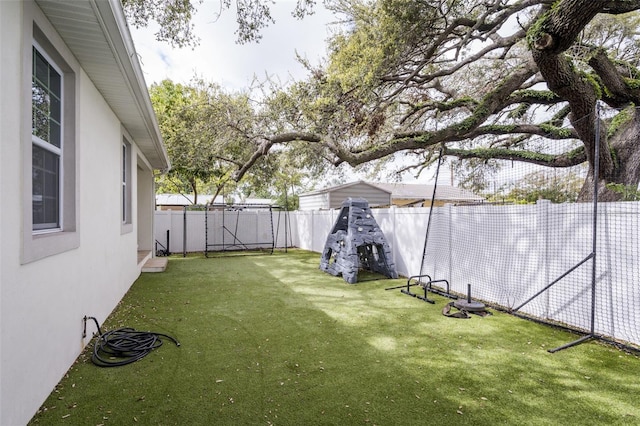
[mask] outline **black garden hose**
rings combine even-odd
[[[174,342],[176,346],[180,346],[179,342],[171,336],[161,333],[137,331],[131,328],[120,328],[103,334],[95,317],[85,317],[84,320],[92,319],[95,323],[99,333],[94,346],[92,357],[92,362],[96,365],[102,367],[111,367],[127,365],[136,361],[144,357],[154,349],[159,348],[163,343],[160,337],[164,337],[169,339]]]

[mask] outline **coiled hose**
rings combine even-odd
[[[86,322],[89,318],[94,321],[98,330],[98,335],[95,343],[91,359],[94,364],[101,367],[111,367],[127,365],[136,361],[146,356],[153,350],[160,347],[163,343],[160,337],[165,337],[171,340],[179,347],[180,343],[173,337],[163,333],[147,332],[137,331],[131,328],[120,328],[103,334],[96,318],[92,317],[84,317],[85,325],[85,331],[84,336],[86,336]]]

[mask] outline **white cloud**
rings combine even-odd
[[[291,12],[295,6],[295,1],[278,1],[272,7],[272,14],[276,23],[261,31],[262,39],[259,43],[243,44],[236,44],[235,10],[226,10],[219,17],[219,1],[204,0],[194,19],[196,35],[201,39],[199,46],[194,49],[188,48],[179,49],[173,48],[166,42],[157,42],[154,37],[155,25],[142,29],[130,28],[140,60],[147,84],[157,83],[166,78],[183,83],[187,82],[196,75],[208,81],[215,82],[230,90],[238,90],[249,87],[255,74],[261,81],[268,75],[285,83],[293,79],[303,79],[306,75],[306,71],[295,59],[295,52],[309,59],[312,64],[317,64],[326,53],[325,42],[329,34],[328,24],[334,20],[333,14],[322,8],[320,2],[316,6],[316,13],[301,20],[292,17]]]

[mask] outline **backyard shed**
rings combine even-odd
[[[372,183],[377,187],[391,192],[392,202],[393,205],[405,207],[430,207],[435,186],[426,184],[396,183]],[[438,185],[436,191],[434,202],[434,206],[438,207],[447,204],[473,204],[485,202],[485,198],[477,195],[470,191],[460,188],[447,185]]]
[[[318,210],[340,208],[343,201],[349,198],[363,198],[368,201],[370,207],[388,206],[391,205],[391,191],[363,181],[358,181],[350,183],[314,191],[299,195],[299,210]]]

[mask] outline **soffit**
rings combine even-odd
[[[154,169],[168,169],[169,161],[160,134],[138,59],[125,18],[118,0],[35,0],[65,42],[92,81]]]

